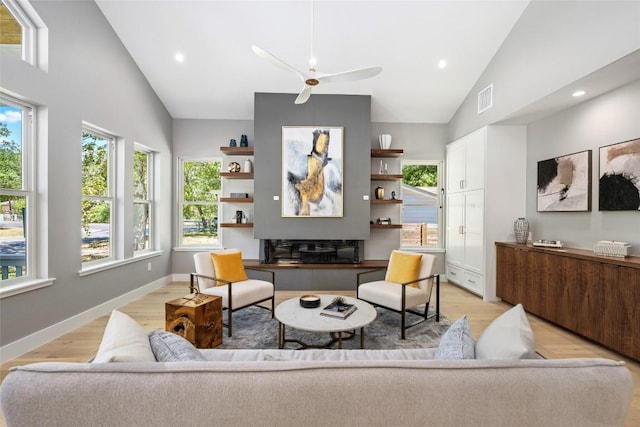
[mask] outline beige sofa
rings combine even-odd
[[[14,368],[0,386],[0,401],[7,426],[254,426],[418,426],[623,426],[634,387],[630,373],[623,363],[604,359],[528,360],[433,360],[436,349],[408,350],[201,350],[207,361],[190,362],[100,363],[43,363]]]

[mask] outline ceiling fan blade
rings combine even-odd
[[[313,86],[307,85],[305,84],[304,88],[303,89],[298,96],[295,101],[295,104],[302,104],[306,103],[309,98],[310,98],[311,92]]]
[[[382,67],[368,67],[370,68],[365,68],[330,74],[321,75],[316,77],[319,81],[328,82],[343,82],[350,81],[361,80],[373,77],[380,73],[382,71]]]
[[[305,77],[304,77],[303,73],[293,67],[275,56],[255,45],[252,45],[252,49],[255,54],[259,57],[266,60],[279,67],[296,73],[304,82]]]

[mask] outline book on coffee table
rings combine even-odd
[[[355,311],[357,310],[357,306],[353,304],[344,303],[336,302],[335,301],[324,307],[320,314],[322,315],[336,318],[345,319]]]

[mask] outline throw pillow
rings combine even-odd
[[[437,359],[475,359],[474,341],[472,336],[471,329],[466,316],[464,316],[455,321],[441,338],[439,345],[434,358]]]
[[[143,328],[133,319],[127,315],[116,310],[113,310],[104,332],[97,354],[92,363],[127,362],[155,362],[155,358],[151,349],[147,335]]]
[[[205,361],[206,359],[198,349],[192,345],[189,341],[178,335],[168,332],[156,330],[151,330],[148,335],[150,346],[155,357],[158,362],[193,361]]]
[[[406,283],[418,279],[422,260],[422,254],[409,253],[395,250],[393,250],[389,262],[389,270],[387,276],[387,281],[398,283]],[[413,283],[409,286],[419,287],[419,283]]]
[[[476,359],[523,359],[536,358],[535,345],[535,337],[524,310],[521,304],[518,304],[494,320],[481,335],[478,340],[475,347],[476,355]]]
[[[232,252],[213,252],[210,254],[214,265],[215,273],[216,277],[231,282],[235,282],[248,280],[244,267],[242,259],[242,253],[239,251],[234,251]],[[223,282],[217,282],[217,286],[222,286],[226,284]]]

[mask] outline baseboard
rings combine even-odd
[[[102,316],[109,314],[111,311],[166,285],[170,283],[174,279],[175,275],[169,275],[101,304],[41,330],[6,345],[0,348],[0,363],[5,363],[22,355],[48,342],[74,330]]]

